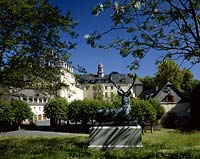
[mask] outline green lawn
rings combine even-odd
[[[107,159],[121,159],[150,158],[160,158],[164,159],[169,158],[169,159],[180,158],[189,159],[193,158],[200,159],[200,132],[186,133],[181,132],[172,130],[162,129],[162,131],[156,131],[153,133],[148,132],[143,135],[143,148],[136,148],[112,150],[103,151],[103,150],[88,149],[88,136],[77,136],[55,137],[0,137],[0,159],[57,159]]]

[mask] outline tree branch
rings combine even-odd
[[[167,0],[167,1],[170,5],[171,6],[177,11],[179,12],[182,18],[185,25],[195,40],[200,47],[200,43],[198,42],[199,40],[194,33],[191,28],[188,24],[188,22],[187,22],[183,13],[181,10],[182,9],[180,9],[171,2],[171,0]]]

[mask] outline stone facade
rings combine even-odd
[[[67,63],[61,62],[60,67],[62,72],[61,81],[62,82],[68,86],[60,89],[57,93],[57,95],[64,98],[69,102],[73,101],[74,100],[83,100],[83,91],[80,86],[76,81],[75,76],[73,73],[73,69]],[[15,98],[20,99],[25,101],[30,105],[31,109],[34,114],[33,118],[33,122],[40,121],[48,120],[46,116],[46,114],[44,114],[44,107],[48,100],[52,98],[52,96],[46,95],[39,93],[32,89],[24,89],[26,90],[22,90],[13,96],[12,98]]]
[[[103,68],[103,64],[99,64],[97,74],[89,74],[81,75],[80,77],[82,82],[83,88],[83,92],[84,98],[93,99],[97,98],[96,97],[97,89],[97,88],[100,89],[101,92],[104,100],[112,100],[114,96],[118,95],[117,94],[117,90],[110,80],[109,77],[109,75],[105,75],[104,72]],[[112,72],[113,76],[112,75],[113,79],[119,87],[125,91],[127,91],[131,85],[132,84],[132,80],[130,76],[126,74],[121,74],[117,72]],[[131,89],[132,94],[131,97],[136,98],[141,94],[143,90],[143,86],[141,82],[137,79],[136,79],[134,83],[134,86],[132,90]]]

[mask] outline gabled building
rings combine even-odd
[[[160,102],[161,104],[164,108],[166,112],[174,112],[179,117],[190,117],[190,112],[189,114],[190,108],[190,104],[188,100],[180,93],[172,83],[168,82],[160,89],[157,88],[145,91],[140,95],[140,99],[145,99],[152,98]]]

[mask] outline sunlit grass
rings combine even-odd
[[[88,147],[88,136],[75,136],[51,137],[0,137],[0,159],[62,159],[132,159],[139,158],[137,159],[146,158],[160,158],[164,159],[169,158],[183,158],[187,159],[196,158],[196,159],[200,158],[200,132],[186,133],[174,130],[162,129],[162,131],[156,131],[153,133],[148,132],[143,135],[143,148],[134,148],[103,151],[102,150],[90,149]]]
[[[162,145],[167,148],[181,148],[186,147],[191,148],[189,147],[194,146],[196,147],[200,146],[200,133],[198,132],[195,133],[189,132],[186,133],[186,132],[177,131],[169,129],[164,129],[161,131],[156,131],[153,133],[145,133],[143,136],[143,144],[147,146],[155,146]]]

